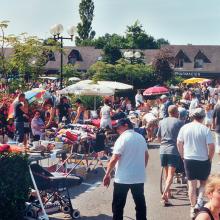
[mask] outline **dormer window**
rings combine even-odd
[[[207,56],[202,52],[199,50],[194,59],[194,68],[203,68],[205,62],[206,63],[211,63]]]
[[[182,58],[178,59],[177,59],[175,63],[175,68],[182,68],[184,64],[184,59],[180,59]]]
[[[195,59],[194,66],[194,68],[203,68],[203,63],[204,63],[203,59]]]
[[[189,63],[191,62],[189,58],[183,51],[184,50],[180,50],[175,57],[175,68],[183,68],[184,64],[185,63]]]
[[[68,56],[68,63],[70,64],[74,64],[78,61],[82,61],[82,58],[78,50],[72,50]]]
[[[55,57],[54,53],[55,52],[49,51],[47,55],[48,55],[48,61],[55,61]]]

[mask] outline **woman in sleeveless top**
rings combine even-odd
[[[82,104],[82,101],[79,99],[78,98],[75,102],[75,103],[77,107],[77,112],[74,122],[75,125],[75,123],[82,124],[84,123],[84,108]]]
[[[220,218],[220,175],[213,175],[208,178],[208,180],[205,189],[206,196],[207,196],[209,200],[208,203],[204,204],[206,205],[200,209],[195,219],[196,220],[219,220]]]

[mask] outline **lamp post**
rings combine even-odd
[[[136,63],[134,62],[141,58],[141,53],[138,51],[134,52],[136,51],[125,51],[124,54],[125,59],[129,60],[131,64],[132,64]]]
[[[138,51],[134,52],[136,51],[130,50],[132,51],[125,51],[124,54],[124,58],[130,62],[131,64],[135,64],[133,63],[137,62],[137,60],[141,58],[141,53]],[[133,79],[132,74],[130,74],[130,78],[132,82],[132,86],[133,84]]]
[[[63,32],[63,25],[61,24],[55,24],[50,28],[50,32],[53,36],[53,38],[55,41],[59,41],[60,40],[61,53],[61,57],[60,72],[60,89],[64,88],[63,87],[63,40],[69,40],[73,41],[73,38],[76,31],[76,27],[74,26],[72,26],[68,27],[67,32],[70,36],[71,37],[64,37],[60,34]]]

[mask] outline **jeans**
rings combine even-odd
[[[136,184],[126,184],[114,183],[113,199],[112,206],[113,216],[113,220],[123,220],[123,210],[126,202],[127,194],[130,188],[136,207],[136,220],[147,220],[146,213],[146,206],[144,192],[144,183]]]
[[[16,132],[16,140],[20,143],[22,143],[24,140],[24,122],[15,122]]]

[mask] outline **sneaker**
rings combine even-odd
[[[195,207],[191,207],[190,212],[190,218],[193,219],[196,217],[196,212]]]

